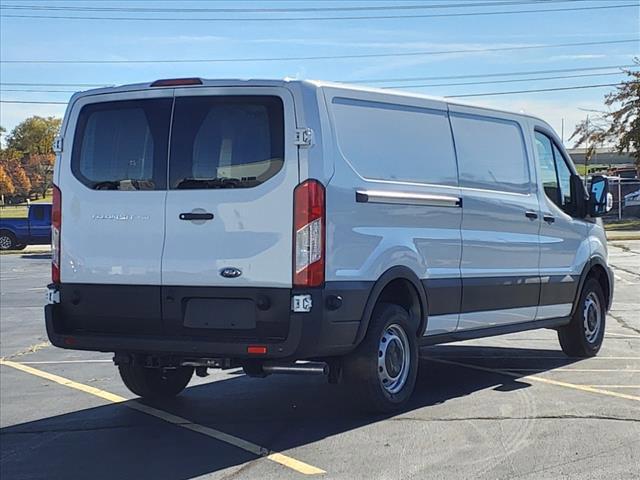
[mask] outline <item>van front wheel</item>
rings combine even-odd
[[[380,304],[375,309],[365,338],[355,352],[345,359],[344,367],[345,379],[354,386],[366,409],[378,412],[390,412],[400,409],[410,397],[415,387],[418,367],[418,350],[415,332],[410,323],[408,312],[400,306],[392,304]]]
[[[606,315],[605,298],[602,288],[597,280],[589,277],[585,283],[579,299],[578,306],[569,324],[558,329],[558,336],[561,347],[565,354],[572,357],[588,357],[595,356],[601,348],[605,331],[605,319]]]
[[[179,367],[171,369],[153,368],[146,367],[140,364],[131,363],[118,365],[120,375],[124,383],[131,392],[143,398],[152,399],[159,399],[172,397],[177,395],[182,392],[189,382],[193,374],[193,368],[189,367]]]

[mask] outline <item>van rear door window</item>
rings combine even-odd
[[[247,188],[257,186],[275,175],[281,170],[284,160],[284,134],[283,105],[280,98],[273,96],[197,96],[176,98],[173,121],[169,167],[170,189],[196,189]]]
[[[82,108],[77,122],[71,163],[73,174],[88,187],[97,190],[161,190],[166,188],[166,174],[168,139],[172,102],[170,98],[127,101],[119,101],[90,104]]]

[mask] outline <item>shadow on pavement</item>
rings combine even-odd
[[[256,458],[249,453],[221,442],[165,422],[117,404],[82,410],[0,429],[0,471],[2,478],[41,478],[54,479],[151,478],[155,480],[186,479],[245,463]],[[387,416],[363,413],[352,391],[345,386],[328,385],[322,377],[271,376],[265,379],[253,379],[240,374],[227,379],[189,388],[174,400],[151,405],[192,421],[236,436],[275,451],[284,451],[384,420]],[[530,386],[526,381],[493,373],[423,359],[415,393],[404,413],[442,403],[489,388],[499,391],[509,391]],[[446,345],[423,350],[429,357],[498,368],[528,368],[537,370],[522,375],[532,374],[568,365],[577,361],[550,350]],[[501,358],[509,360],[508,367],[502,366]],[[313,459],[304,458],[309,463],[314,464]],[[327,469],[329,465],[315,465]]]
[[[38,260],[47,259],[51,259],[51,253],[25,253],[20,255],[20,258],[25,259]]]

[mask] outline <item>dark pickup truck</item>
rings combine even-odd
[[[20,250],[24,248],[28,245],[35,245],[50,244],[51,240],[51,204],[34,204],[29,207],[27,218],[10,218],[0,219],[0,250]]]

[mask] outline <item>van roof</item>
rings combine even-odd
[[[429,95],[401,90],[379,88],[356,84],[306,79],[302,80],[285,78],[281,79],[208,79],[200,78],[201,83],[192,85],[158,86],[152,86],[154,81],[149,82],[98,88],[79,92],[72,96],[70,103],[83,96],[144,90],[154,88],[190,88],[234,86],[267,86],[280,87],[294,84],[313,89],[328,87],[347,91],[368,92],[406,98],[415,98],[443,102],[448,104],[479,109],[489,112],[495,112],[532,118],[549,125],[544,119],[530,113],[512,111],[485,106],[440,96]]]

